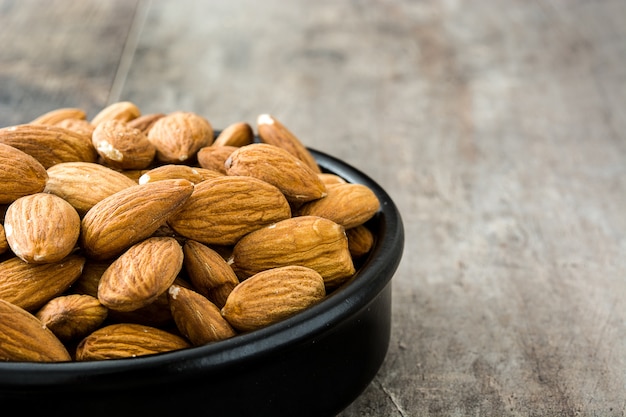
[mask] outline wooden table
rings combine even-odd
[[[257,114],[271,113],[284,122],[306,145],[337,156],[367,173],[389,191],[404,217],[406,238],[404,258],[393,280],[393,335],[386,360],[372,384],[340,417],[361,416],[622,416],[626,415],[626,38],[626,2],[618,0],[393,1],[198,1],[86,0],[22,1],[0,0],[0,126],[22,123],[56,107],[81,107],[92,115],[110,102],[131,100],[145,112],[187,110],[203,113],[217,128],[238,121],[255,122]]]

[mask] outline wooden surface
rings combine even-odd
[[[404,257],[393,281],[393,333],[387,359],[373,382],[340,416],[622,416],[626,415],[626,47],[626,1],[557,1],[497,0],[449,1],[367,0],[362,2],[253,0],[171,1],[22,1],[0,0],[0,126],[24,122],[58,106],[80,106],[92,115],[108,103],[122,99],[135,102],[144,112],[186,110],[203,113],[217,128],[239,120],[254,122],[258,114],[270,112],[284,122],[306,145],[330,153],[361,169],[387,189],[403,214],[406,236]]]

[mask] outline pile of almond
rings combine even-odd
[[[355,274],[355,263],[370,251],[375,237],[365,224],[379,209],[379,200],[369,187],[348,182],[333,173],[323,173],[306,146],[276,118],[266,114],[258,116],[256,134],[247,122],[234,123],[217,134],[208,120],[196,113],[180,111],[167,114],[143,114],[133,102],[121,101],[104,108],[91,119],[79,108],[57,108],[28,123],[0,128],[0,361],[86,361],[140,356],[207,344],[270,325],[316,304]]]

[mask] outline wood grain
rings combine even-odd
[[[403,260],[393,282],[393,337],[384,365],[368,389],[339,416],[626,416],[626,214],[626,3],[617,0],[587,1],[379,1],[345,2],[269,1],[84,2],[76,9],[68,1],[56,0],[49,10],[60,9],[61,25],[22,3],[1,0],[0,122],[7,124],[29,119],[49,106],[78,105],[92,109],[117,99],[132,100],[146,112],[184,109],[204,114],[217,128],[238,121],[254,122],[259,113],[273,113],[309,146],[332,154],[363,170],[387,189],[403,214],[407,238]],[[109,54],[94,52],[94,44],[108,44]],[[37,27],[29,37],[25,27]]]

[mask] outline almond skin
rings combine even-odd
[[[113,258],[134,244],[150,236],[166,222],[172,213],[176,211],[191,195],[194,189],[193,184],[186,180],[164,180],[130,187],[116,193],[100,201],[89,210],[82,219],[80,242],[87,255],[95,260],[104,260]]]
[[[58,163],[79,161],[96,162],[97,158],[97,153],[91,142],[91,138],[71,130],[56,126],[32,124],[23,124],[0,129],[0,142],[17,148],[37,159],[46,169]]]
[[[9,248],[8,241],[7,243],[6,236],[4,227],[1,223],[0,226],[0,254],[2,254],[6,252]]]
[[[254,138],[254,134],[250,125],[245,122],[238,122],[230,125],[221,131],[215,140],[212,146],[229,146],[238,147],[247,145],[252,143]]]
[[[102,109],[95,115],[91,121],[91,123],[95,126],[110,120],[118,120],[124,122],[129,122],[141,116],[141,112],[137,105],[129,101],[120,101],[111,104]]]
[[[198,150],[205,146],[209,146],[213,141],[213,129],[210,123],[203,117],[195,113],[178,111],[167,115],[157,120],[148,133],[148,138],[156,149],[156,157],[159,161],[169,163],[179,163],[191,160],[196,157]]]
[[[70,255],[59,262],[46,264],[29,264],[16,257],[11,258],[0,263],[0,298],[12,303],[30,312],[35,311],[49,300],[64,293],[80,276],[86,259],[78,255]]]
[[[200,346],[212,342],[226,339],[236,335],[235,331],[229,323],[223,317],[219,308],[205,297],[194,291],[177,285],[172,285],[168,291],[169,302],[173,318],[179,331],[183,335],[195,346]]]
[[[289,202],[301,203],[319,199],[326,195],[326,187],[316,173],[299,159],[283,149],[270,144],[258,143],[241,147],[232,152],[225,162],[226,174],[231,175],[247,175],[263,180],[277,187],[285,196]]]
[[[5,300],[0,299],[0,361],[50,362],[62,362],[71,360],[69,353],[59,339],[38,319],[34,315],[19,307]]]
[[[249,232],[264,226],[290,217],[291,209],[284,195],[274,186],[265,182],[252,177],[234,176],[225,176],[204,181],[196,185],[193,193],[181,209],[172,215],[168,222],[174,231],[187,238],[211,245],[232,245]]]
[[[153,237],[144,240],[132,246],[115,260],[102,276],[99,283],[98,292],[98,299],[102,304],[110,309],[118,311],[132,311],[146,306],[154,301],[172,285],[181,269],[183,262],[183,251],[176,239],[167,237]]]
[[[60,261],[73,251],[77,243],[80,231],[80,218],[76,210],[65,200],[55,195],[46,193],[38,193],[22,197],[11,203],[6,212],[4,225],[7,242],[14,253],[23,260],[30,263],[52,263]]]
[[[197,155],[198,164],[203,168],[214,170],[225,174],[227,173],[225,163],[231,154],[233,152],[238,149],[236,146],[223,145],[221,146],[207,146],[200,149]]]
[[[187,240],[183,245],[184,259],[183,264],[190,281],[199,293],[214,303],[217,307],[222,308],[228,296],[234,287],[239,284],[239,280],[231,267],[219,253],[205,245],[199,242],[192,240]]]
[[[165,116],[165,113],[153,113],[149,114],[143,115],[127,122],[130,127],[138,129],[142,131],[146,135],[152,127],[156,121]]]
[[[347,183],[327,186],[327,194],[324,198],[309,202],[298,207],[297,214],[302,216],[311,215],[327,218],[343,226],[347,229],[355,227],[364,223],[373,217],[380,208],[380,203],[375,193],[367,186],[360,184]]]
[[[350,252],[353,258],[359,258],[364,256],[369,253],[374,243],[374,235],[366,226],[360,225],[346,230],[346,235],[348,239],[348,244]]]
[[[64,119],[53,125],[70,130],[87,137],[90,139],[96,127],[87,120],[81,119]]]
[[[106,165],[118,169],[146,169],[152,162],[156,153],[156,149],[141,130],[131,127],[127,123],[117,120],[110,120],[97,125],[92,135],[92,142],[102,161]]]
[[[35,124],[56,125],[64,120],[71,119],[75,119],[82,120],[86,119],[86,113],[83,109],[77,108],[57,108],[41,115],[29,123]]]
[[[107,325],[95,331],[83,339],[76,348],[76,361],[89,361],[115,359],[135,357],[167,352],[191,347],[190,343],[181,337],[160,329],[145,325],[125,323]]]
[[[23,196],[43,191],[45,187],[48,177],[47,171],[42,164],[33,157],[22,151],[12,146],[0,143],[0,204],[8,204]]]
[[[222,309],[222,314],[233,327],[241,331],[249,331],[258,329],[285,319],[321,301],[326,295],[324,281],[320,274],[309,268],[298,266],[286,266],[260,272],[252,276],[238,285],[230,294],[225,305]]]
[[[302,161],[311,168],[314,172],[322,172],[314,157],[297,137],[278,120],[273,116],[269,114],[263,114],[258,116],[257,121],[257,126],[258,134],[262,142],[276,146],[284,149]]]
[[[107,316],[108,309],[101,304],[97,298],[88,295],[73,294],[56,297],[52,299],[48,302],[34,315],[63,342],[67,342],[78,339],[81,339],[95,330],[103,323]]]
[[[315,216],[303,216],[287,219],[251,232],[239,240],[234,247],[230,261],[233,268],[241,280],[264,270],[289,265],[299,265],[308,267],[315,270],[323,277],[327,287],[334,287],[341,284],[356,272],[349,252],[347,239],[344,228],[331,220]]]
[[[166,164],[149,170],[141,175],[138,180],[139,184],[143,184],[168,179],[185,179],[195,184],[196,184],[205,180],[214,178],[224,175],[218,171],[179,164]]]
[[[107,197],[117,192],[138,184],[121,173],[112,169],[96,163],[82,162],[68,162],[55,165],[47,169],[48,177],[44,191],[59,196],[72,205],[81,216],[83,215],[97,203]]]

